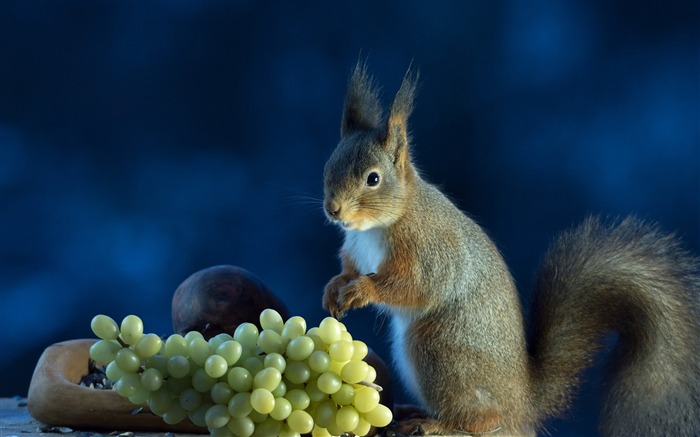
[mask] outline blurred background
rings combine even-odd
[[[692,252],[700,253],[700,4],[696,1],[444,1],[266,2],[244,1],[67,1],[3,0],[0,4],[0,298],[0,396],[25,395],[33,368],[44,347],[65,339],[93,337],[88,324],[95,313],[106,313],[119,320],[129,313],[140,315],[148,332],[171,333],[170,299],[178,284],[195,271],[218,264],[237,264],[257,274],[295,313],[315,326],[325,316],[319,304],[324,284],[340,270],[336,254],[342,235],[325,221],[320,206],[323,164],[336,145],[346,82],[358,56],[366,57],[388,103],[410,63],[420,69],[422,81],[412,122],[415,158],[427,179],[437,184],[489,231],[507,259],[527,304],[537,263],[554,234],[580,221],[586,214],[639,215],[678,233]],[[551,435],[595,435],[600,396],[600,369],[589,371],[578,402],[567,419],[550,422]],[[386,322],[368,308],[351,313],[345,320],[350,329],[387,359]]]

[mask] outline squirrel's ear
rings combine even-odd
[[[385,148],[389,153],[393,154],[395,162],[403,164],[409,160],[407,121],[413,109],[413,105],[418,79],[418,72],[409,68],[395,97],[391,106],[390,112],[386,122],[384,144]]]
[[[348,90],[345,101],[341,126],[341,136],[345,136],[353,132],[377,129],[380,125],[382,118],[382,112],[377,90],[373,83],[372,79],[367,73],[366,66],[362,61],[358,61],[351,78],[349,82]]]

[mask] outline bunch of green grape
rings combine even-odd
[[[379,386],[373,384],[376,374],[375,369],[364,361],[368,351],[366,344],[352,338],[342,323],[331,317],[325,318],[319,325],[308,330],[303,317],[292,317],[285,322],[277,311],[268,308],[260,314],[261,332],[253,323],[242,323],[232,335],[222,333],[206,341],[199,332],[191,331],[185,335],[173,334],[164,341],[156,334],[144,334],[142,320],[133,314],[125,317],[120,326],[110,317],[99,314],[92,319],[91,328],[100,340],[90,348],[90,357],[98,363],[107,363],[106,376],[114,382],[114,390],[136,404],[147,404],[150,410],[169,424],[176,424],[188,417],[196,426],[207,427],[212,436],[297,436],[310,433],[313,437],[336,436],[351,432],[358,436],[368,435],[372,426],[385,427],[392,419],[391,410],[380,403]]]

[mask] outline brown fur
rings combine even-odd
[[[429,417],[410,417],[396,425],[399,431],[408,432],[417,429],[436,434],[467,432],[495,435],[531,435],[546,418],[562,414],[570,404],[580,371],[590,364],[601,336],[612,330],[620,333],[620,345],[611,368],[609,397],[601,425],[605,435],[669,435],[688,436],[700,434],[700,369],[700,318],[698,261],[683,252],[673,238],[633,218],[607,225],[594,217],[575,230],[562,235],[549,250],[539,277],[532,317],[530,355],[526,346],[525,329],[518,293],[500,253],[485,233],[436,188],[423,180],[412,165],[406,123],[414,104],[415,75],[407,74],[385,120],[378,113],[378,96],[363,65],[358,65],[351,79],[341,131],[341,141],[324,168],[325,208],[330,219],[346,227],[346,244],[341,254],[343,271],[329,282],[324,291],[323,307],[340,318],[347,310],[375,303],[392,314],[396,370],[427,410]],[[369,172],[379,172],[382,183],[370,187],[365,181]]]

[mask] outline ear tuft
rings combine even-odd
[[[395,130],[400,127],[405,131],[408,119],[413,110],[415,96],[419,75],[419,73],[411,67],[409,67],[391,106],[389,117],[387,125],[388,135],[392,135]]]
[[[372,78],[367,72],[366,64],[360,60],[356,65],[349,82],[348,90],[345,101],[341,126],[341,135],[344,136],[357,131],[363,131],[376,129],[380,125],[383,116],[379,98],[379,93],[373,82]]]
[[[394,156],[394,161],[399,168],[407,168],[410,159],[409,146],[409,138],[407,122],[414,106],[414,101],[418,79],[418,74],[410,66],[394,99],[386,122],[383,142],[385,149],[389,153]]]

